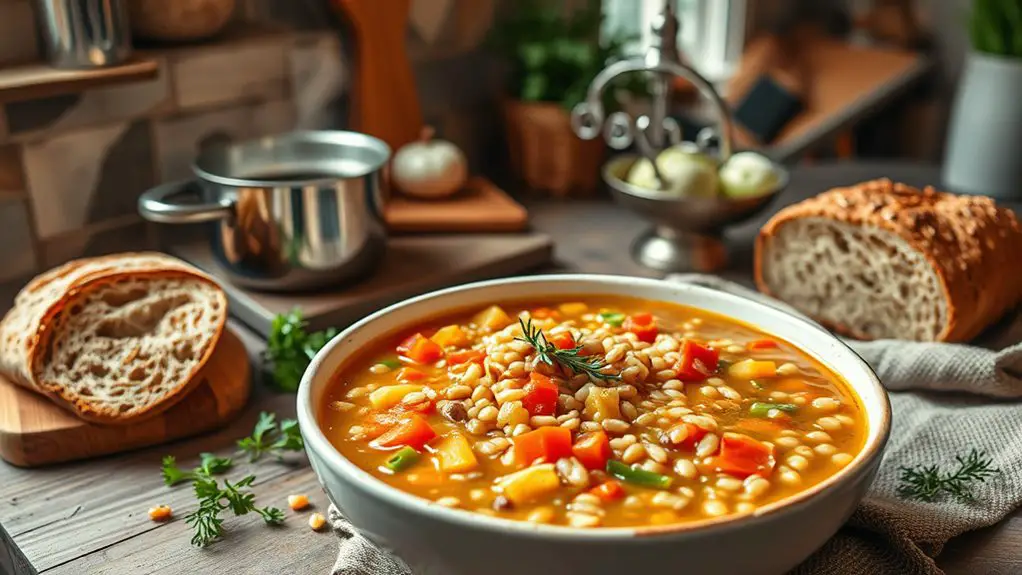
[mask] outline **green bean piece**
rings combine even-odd
[[[755,402],[750,405],[749,412],[751,416],[758,417],[769,417],[769,412],[772,410],[776,410],[789,413],[795,412],[798,408],[798,405],[787,403],[777,403]]]
[[[626,315],[622,313],[610,312],[606,312],[598,314],[602,321],[613,327],[620,327],[625,319]]]
[[[608,460],[606,467],[607,473],[616,478],[622,481],[640,486],[658,489],[669,489],[673,483],[673,478],[668,476],[649,471],[639,468],[633,468],[622,462],[615,460]]]
[[[405,469],[415,463],[419,458],[419,454],[413,447],[405,446],[394,454],[391,458],[386,461],[385,466],[392,471],[397,472]]]
[[[403,365],[399,360],[395,359],[386,359],[388,360],[383,360],[378,363],[386,366],[391,369],[395,369],[399,368]]]

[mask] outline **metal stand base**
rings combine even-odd
[[[708,273],[722,270],[727,265],[727,255],[726,248],[721,237],[715,234],[685,232],[663,227],[655,227],[643,233],[632,244],[631,252],[634,260],[646,267],[666,272],[697,272]]]

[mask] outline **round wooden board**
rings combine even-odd
[[[217,347],[207,364],[197,376],[205,380],[177,404],[162,414],[135,424],[112,426],[95,425],[81,420],[44,397],[26,390],[0,376],[0,457],[15,465],[31,467],[115,453],[157,444],[208,431],[223,426],[239,413],[247,401],[251,385],[249,358],[242,342],[232,330],[226,327]]]

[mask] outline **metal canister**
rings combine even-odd
[[[107,67],[123,63],[131,56],[132,51],[127,10],[124,0],[36,0],[35,5],[37,18],[43,45],[50,64],[57,68],[80,69]]]

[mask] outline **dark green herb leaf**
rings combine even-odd
[[[172,456],[168,455],[163,458],[161,471],[164,483],[168,486],[172,486],[176,484],[194,479],[195,475],[193,472],[181,470],[176,464],[176,459]]]
[[[273,384],[282,391],[296,391],[304,373],[315,354],[338,333],[332,328],[324,331],[307,333],[300,309],[296,308],[287,314],[279,315],[274,318],[264,354],[264,361],[270,368]]]
[[[247,454],[250,461],[255,461],[261,458],[264,454],[269,453],[279,458],[287,451],[300,451],[304,449],[304,444],[297,420],[282,420],[278,428],[275,414],[262,411],[251,436],[242,439],[237,442],[240,451]]]

